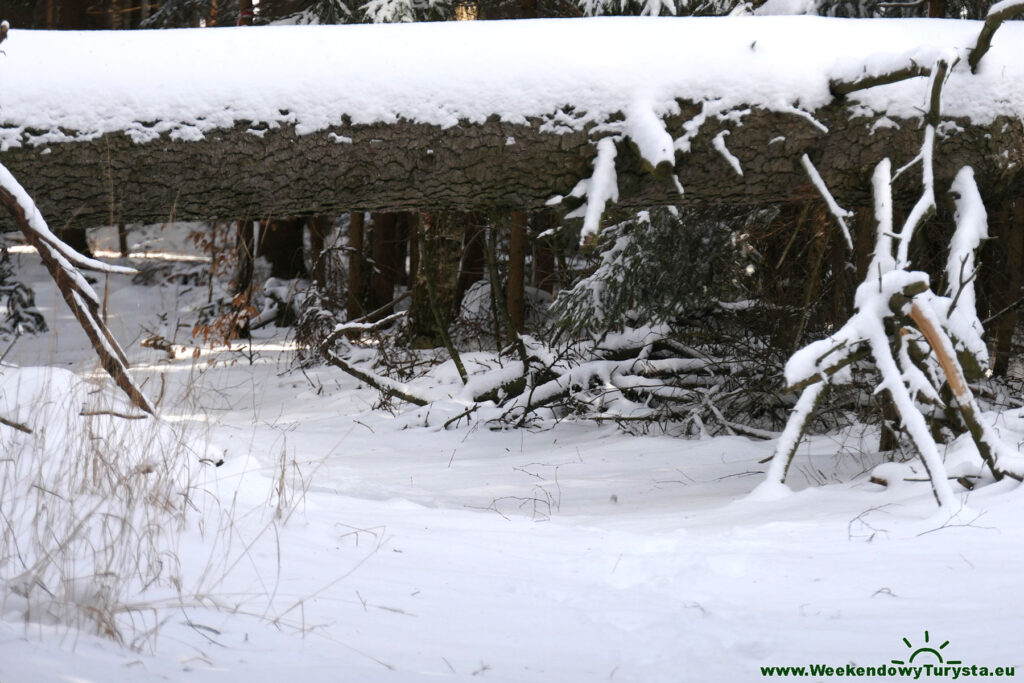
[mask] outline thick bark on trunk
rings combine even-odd
[[[540,120],[517,125],[492,118],[482,124],[467,123],[446,128],[403,121],[394,124],[344,125],[300,136],[289,125],[252,132],[249,124],[212,131],[199,141],[160,139],[138,145],[121,132],[86,141],[34,146],[27,144],[0,152],[0,160],[22,181],[52,225],[92,226],[109,222],[111,197],[118,198],[121,218],[128,222],[163,222],[173,212],[178,220],[232,220],[254,215],[301,216],[358,209],[379,211],[513,208],[539,211],[554,195],[568,195],[580,179],[591,176],[596,148],[588,130],[561,134],[542,129]],[[850,117],[846,103],[832,104],[814,113],[830,129],[827,134],[800,116],[754,109],[742,119],[742,126],[710,119],[693,140],[691,152],[677,155],[675,171],[686,191],[681,196],[673,180],[655,180],[629,143],[619,143],[616,167],[620,205],[634,207],[701,202],[713,204],[763,204],[817,196],[799,160],[804,152],[810,156],[840,203],[847,207],[870,206],[870,171],[886,155],[898,165],[916,156],[922,140],[918,121],[901,120],[898,127],[873,127],[878,117]],[[935,160],[936,188],[942,192],[965,163],[973,167],[982,191],[994,196],[1024,196],[1024,121],[1001,118],[984,127],[962,119],[939,143]],[[681,102],[681,113],[666,120],[667,130],[676,137],[683,133],[683,124],[701,112],[699,105]],[[738,158],[744,173],[740,178],[711,140],[722,130],[729,130],[728,149]],[[917,182],[910,179],[897,184],[897,201],[916,200]],[[338,144],[334,135],[352,139],[350,144]]]

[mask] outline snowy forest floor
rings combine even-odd
[[[0,681],[412,681],[430,679],[520,681],[755,681],[765,665],[877,666],[908,659],[913,648],[948,640],[943,657],[991,667],[1024,665],[1024,586],[1018,577],[1024,543],[1024,490],[1014,481],[991,484],[965,497],[970,513],[951,524],[937,510],[927,481],[884,488],[868,481],[878,434],[862,428],[810,439],[800,450],[790,478],[793,495],[751,497],[774,445],[733,436],[696,441],[661,435],[628,436],[613,426],[564,422],[541,430],[422,427],[416,414],[373,411],[377,393],[331,367],[293,372],[288,331],[271,327],[258,331],[250,349],[166,355],[138,345],[140,338],[195,302],[174,286],[144,286],[110,278],[110,323],[151,397],[163,378],[161,410],[168,422],[225,459],[223,467],[193,467],[203,494],[174,543],[186,593],[203,598],[175,606],[173,600],[149,598],[160,629],[135,651],[65,625],[30,622],[0,609]],[[18,366],[55,365],[87,378],[102,377],[87,342],[33,255],[25,254],[19,268],[54,331],[16,344],[7,361]]]

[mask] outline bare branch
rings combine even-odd
[[[835,97],[840,98],[857,91],[871,88],[882,85],[895,83],[917,77],[930,76],[931,70],[912,61],[910,65],[893,71],[875,75],[865,75],[852,81],[832,80],[829,85],[831,94]]]
[[[1009,0],[1005,0],[991,7],[980,32],[976,43],[970,54],[968,60],[972,73],[976,73],[981,60],[990,48],[992,39],[996,31],[1004,21],[1024,14],[1024,2]]]
[[[832,195],[820,174],[806,153],[801,156],[801,163],[812,182],[825,202],[831,214],[839,225],[848,248],[853,251],[854,245],[845,219],[852,216],[852,212],[840,207]]]
[[[947,79],[952,64],[947,59],[938,59],[931,73],[932,79],[928,114],[926,120],[927,125],[938,126],[941,122],[941,95],[942,89]]]
[[[376,389],[383,394],[393,396],[418,406],[426,406],[430,401],[407,392],[397,383],[385,377],[361,371],[328,349],[322,349],[322,354],[327,362]]]
[[[4,425],[25,433],[29,434],[33,433],[32,429],[31,429],[23,424],[10,420],[0,416],[0,425]]]
[[[842,357],[836,362],[812,375],[785,388],[784,393],[794,393],[803,390],[809,386],[822,381],[826,381],[844,368],[857,362],[870,357],[871,353],[869,347],[865,345],[859,345],[850,349],[847,354]]]
[[[405,386],[386,377],[363,371],[358,369],[333,352],[332,348],[335,341],[343,335],[354,332],[372,332],[387,326],[406,315],[403,310],[374,323],[363,323],[354,321],[340,325],[320,344],[319,351],[322,357],[330,364],[376,389],[383,394],[391,395],[418,406],[423,406],[429,403],[427,399],[413,395],[407,391]],[[407,295],[403,295],[388,305],[396,303]]]
[[[151,415],[143,414],[131,414],[108,410],[82,410],[78,415],[85,417],[106,416],[115,417],[128,420],[140,420],[147,419]]]

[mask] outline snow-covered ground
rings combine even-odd
[[[127,597],[142,608],[122,619],[160,625],[135,651],[64,625],[27,622],[10,601],[0,613],[0,681],[414,681],[430,679],[522,681],[755,681],[767,665],[877,666],[908,659],[914,648],[950,641],[941,656],[989,667],[1023,665],[1024,592],[1018,569],[1024,544],[1024,490],[1011,481],[986,486],[963,498],[970,511],[951,524],[938,510],[926,481],[884,488],[867,481],[877,435],[860,431],[811,439],[794,463],[789,496],[747,496],[761,482],[773,444],[734,437],[689,441],[661,435],[627,436],[612,426],[565,422],[546,429],[494,431],[482,426],[445,430],[423,413],[373,411],[377,393],[332,368],[291,372],[287,332],[266,327],[249,349],[194,354],[190,345],[174,359],[137,343],[151,332],[171,330],[176,314],[205,294],[175,286],[142,286],[111,276],[108,306],[111,325],[170,427],[225,461],[222,467],[189,463],[197,484],[184,529],[172,546],[182,573],[181,597],[166,591]],[[6,360],[20,366],[47,365],[69,369],[86,379],[100,377],[93,354],[33,254],[22,254],[21,265],[56,333],[18,342]],[[156,241],[150,251],[179,251]],[[0,385],[19,371],[3,368]],[[182,327],[176,341],[188,344],[188,330]],[[938,661],[926,652],[914,664]]]

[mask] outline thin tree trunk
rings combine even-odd
[[[119,253],[122,258],[127,258],[129,255],[129,251],[127,239],[127,226],[125,222],[122,221],[118,223],[118,235]]]
[[[995,353],[993,373],[998,376],[1006,376],[1012,357],[1013,338],[1018,322],[1018,301],[1021,297],[1022,275],[1024,268],[1024,199],[1005,201],[1000,207],[998,224],[1001,228],[998,248],[1006,259],[1006,267],[1001,273],[1001,278],[995,299],[998,310],[1006,310],[998,317],[994,327]]]
[[[874,212],[869,208],[863,207],[855,209],[855,216],[853,220],[854,228],[854,233],[856,276],[857,282],[863,282],[867,276],[867,269],[873,257],[872,248],[874,244],[874,237],[876,230]]]
[[[118,30],[122,28],[122,19],[121,4],[120,0],[109,0],[109,12],[110,28],[114,30]]]
[[[463,299],[470,286],[483,278],[485,258],[484,249],[484,219],[479,213],[473,212],[468,215],[464,233],[462,255],[455,297],[455,307],[460,306]]]
[[[255,244],[255,230],[253,221],[239,221],[237,225],[236,246],[236,269],[232,279],[232,295],[237,295],[247,292],[251,289],[254,272]]]
[[[442,300],[439,296],[437,284],[442,283],[447,284],[448,278],[444,277],[448,265],[442,265],[440,271],[436,269],[437,264],[432,260],[437,256],[444,255],[443,251],[428,248],[425,243],[425,236],[428,232],[430,227],[429,216],[423,216],[417,230],[421,244],[420,252],[423,256],[423,262],[427,273],[424,279],[424,288],[426,292],[429,306],[436,326],[436,332],[447,350],[464,384],[468,381],[468,376],[459,354],[453,343],[448,331],[449,320],[445,317],[444,312],[450,310],[450,302]],[[434,246],[438,246],[440,241],[436,238],[443,237],[443,232],[436,232]],[[439,272],[442,277],[435,279],[432,275]],[[451,293],[452,286],[445,288]]]
[[[489,238],[487,247],[489,272],[491,280],[492,300],[496,318],[499,314],[504,322],[506,333],[510,341],[514,343],[523,365],[524,375],[529,365],[529,360],[521,334],[516,330],[507,306],[502,305],[496,293],[498,289],[498,279],[496,263],[496,254],[495,223],[493,219],[491,225],[487,231]],[[501,350],[500,344],[497,350]],[[497,328],[497,319],[495,323]]]
[[[555,254],[553,244],[548,237],[534,239],[533,244],[531,278],[531,286],[554,295],[558,287],[558,281],[555,263]],[[542,233],[557,226],[557,218],[552,211],[537,212],[533,217],[535,233]]]
[[[817,295],[820,295],[822,267],[826,256],[831,226],[821,224],[828,218],[822,214],[816,213],[810,217],[814,226],[814,233],[809,260],[812,268],[805,282],[800,315],[792,344],[794,354],[800,347],[804,332],[811,317],[812,309]]]
[[[394,252],[395,282],[396,286],[402,286],[411,287],[412,275],[407,269],[408,252],[411,233],[415,233],[416,227],[416,215],[410,212],[403,212],[397,215],[394,237]]]
[[[326,284],[326,261],[324,250],[326,238],[331,226],[331,219],[327,216],[322,214],[313,217],[309,222],[310,234],[312,277],[319,290],[324,291]]]
[[[507,305],[512,326],[517,333],[522,333],[525,326],[525,271],[527,220],[526,212],[512,211],[509,217],[509,226],[510,236],[508,278],[506,285]]]
[[[253,9],[252,0],[239,0],[238,4],[239,12],[237,23],[240,26],[247,26],[252,24],[254,16]]]
[[[409,280],[407,284],[411,290],[415,289],[419,270],[420,258],[420,253],[419,249],[420,243],[418,229],[420,217],[418,213],[414,212],[410,214],[410,227],[407,246],[408,252],[408,266]]]
[[[373,266],[370,276],[370,301],[369,308],[376,309],[384,306],[394,300],[396,277],[395,248],[398,216],[394,213],[373,213],[372,218],[373,223],[372,234],[372,252]],[[385,308],[380,317],[392,314],[391,310]]]
[[[349,320],[354,320],[361,317],[364,313],[363,300],[363,277],[365,214],[360,211],[350,213],[349,233],[348,272],[347,315]]]
[[[502,330],[502,313],[499,309],[502,305],[499,298],[499,292],[501,291],[496,262],[497,262],[496,243],[494,236],[495,229],[493,225],[485,227],[485,251],[490,287],[490,299],[495,345],[495,349],[500,352],[504,345],[504,340]]]

